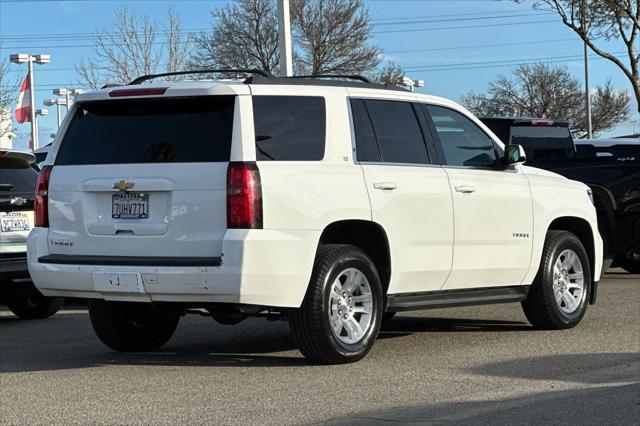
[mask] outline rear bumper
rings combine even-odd
[[[162,263],[162,259],[132,258],[119,262],[110,257],[72,256],[62,257],[50,254],[48,246],[48,228],[34,228],[28,238],[28,265],[31,276],[38,290],[46,296],[54,296],[129,301],[160,301],[193,303],[226,302],[278,307],[299,307],[304,297],[311,273],[320,231],[227,230],[223,243],[223,253],[218,267],[204,261],[198,266],[189,266],[194,259]],[[94,273],[138,273],[141,277],[142,287],[139,292],[133,293],[97,291],[94,282]],[[71,260],[75,257],[80,260],[76,263]]]

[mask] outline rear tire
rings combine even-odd
[[[38,294],[32,295],[8,296],[6,302],[9,309],[18,317],[24,319],[42,319],[47,318],[55,314],[64,304],[64,298],[56,297],[49,298]]]
[[[320,245],[306,296],[300,308],[292,311],[289,317],[292,334],[300,350],[306,358],[313,362],[324,364],[337,364],[355,362],[365,357],[373,345],[381,325],[383,310],[383,295],[380,280],[375,265],[363,251],[351,245]]]
[[[139,352],[156,350],[165,344],[172,336],[175,331],[180,317],[180,313],[163,305],[152,303],[115,302],[91,299],[88,304],[89,314],[92,325],[98,337],[105,345],[114,350],[122,352]]]
[[[587,253],[579,239],[571,232],[554,230],[547,233],[539,269],[526,300],[522,302],[522,307],[527,318],[534,327],[541,329],[567,329],[576,326],[581,320],[586,312],[592,286],[592,276]]]

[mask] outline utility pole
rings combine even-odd
[[[278,0],[279,33],[280,66],[280,74],[282,77],[293,76],[292,63],[291,31],[290,24],[290,13],[289,0]]]
[[[586,108],[587,130],[587,136],[590,140],[592,137],[591,101],[590,96],[589,71],[588,50],[588,46],[585,40],[583,43],[584,55],[585,81],[585,96]],[[586,14],[587,3],[583,0],[580,5],[581,9],[581,24],[582,28],[585,33],[585,37],[588,33],[588,27],[587,23]]]
[[[588,47],[586,42],[584,42],[584,59],[585,77],[586,107],[587,129],[587,137],[591,140],[593,136],[592,131],[591,102],[590,95],[589,72]]]

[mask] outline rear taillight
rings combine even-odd
[[[534,119],[536,120],[531,120],[531,124],[534,126],[550,126],[554,125],[554,120],[542,119]]]
[[[38,176],[36,187],[34,207],[34,227],[49,227],[48,208],[48,194],[50,175],[52,170],[52,166],[44,166],[41,170]]]
[[[227,228],[232,229],[259,229],[263,227],[262,206],[262,196],[260,175],[256,164],[247,162],[231,162],[228,167],[227,176]]]

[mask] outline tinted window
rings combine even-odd
[[[273,160],[290,161],[321,160],[324,156],[326,124],[324,97],[264,96],[253,96],[254,121],[256,141],[256,159],[263,161]]]
[[[371,162],[380,162],[381,158],[380,153],[373,129],[372,125],[363,101],[355,99],[350,101],[353,120],[356,143],[356,156],[358,161]]]
[[[65,134],[56,159],[56,165],[69,165],[180,162],[221,162],[229,160],[230,154],[235,97],[231,96],[100,101],[80,104]]]
[[[427,108],[432,118],[444,152],[446,164],[457,166],[482,167],[491,167],[495,166],[497,158],[492,141],[489,136],[467,117],[451,109],[429,105]]]
[[[528,160],[532,161],[541,160],[554,160],[575,158],[575,154],[573,140],[567,127],[547,126],[513,126],[511,129],[511,144],[517,144],[522,145],[525,150]]]
[[[0,158],[0,198],[8,193],[12,196],[19,194],[23,197],[27,196],[31,199],[34,197],[35,187],[38,174],[31,166],[27,165],[24,161],[11,158]]]
[[[389,163],[403,163],[424,164],[428,163],[427,153],[421,130],[416,117],[411,103],[406,102],[371,100],[366,100],[365,104],[371,118],[381,153],[383,161]]]

